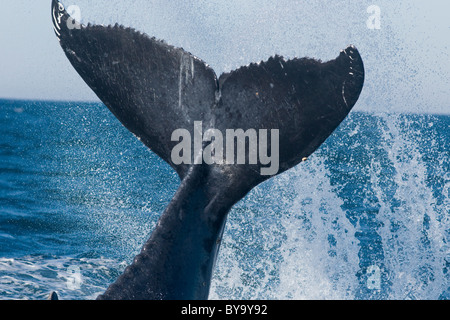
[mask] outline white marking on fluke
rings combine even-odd
[[[183,54],[181,54],[180,61],[179,82],[179,107],[182,108],[183,104],[182,95],[183,97],[183,77],[184,79],[184,83],[186,86],[194,79],[195,75],[195,73],[194,58],[189,55]]]
[[[346,81],[344,81],[342,88],[342,97],[344,102],[348,109],[348,104],[345,97],[345,89]]]
[[[64,10],[65,10],[64,6],[60,3],[58,3],[58,7],[54,7],[52,12],[53,24],[53,28],[57,37],[58,41],[60,41],[61,34],[60,33],[61,28],[60,23],[61,25],[61,19],[63,15]]]

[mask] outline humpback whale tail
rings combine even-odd
[[[363,87],[364,69],[361,57],[355,47],[351,46],[342,51],[335,60],[323,62],[307,58],[286,60],[280,56],[271,57],[267,61],[249,65],[217,77],[214,71],[200,59],[187,52],[129,28],[118,26],[82,25],[73,21],[59,1],[52,0],[52,16],[55,32],[67,57],[75,69],[88,85],[119,120],[148,147],[168,163],[178,174],[181,180],[180,187],[164,212],[151,236],[133,262],[99,299],[204,299],[208,297],[211,276],[229,210],[254,187],[272,176],[292,168],[313,153],[341,123],[355,104]],[[244,149],[244,156],[238,153]]]

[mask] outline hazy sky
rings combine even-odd
[[[124,25],[134,27],[152,36],[164,39],[171,44],[182,47],[209,63],[219,74],[249,63],[264,60],[277,53],[288,58],[308,56],[326,60],[335,58],[341,49],[350,44],[356,45],[364,59],[366,68],[366,84],[356,109],[371,111],[397,111],[450,113],[450,0],[403,0],[399,1],[383,0],[363,1],[345,0],[314,1],[278,0],[198,0],[142,0],[138,1],[100,0],[63,0],[66,7],[73,4],[80,6],[82,22],[109,24],[117,22]],[[65,57],[53,32],[50,13],[51,0],[0,0],[0,98],[79,100],[98,100],[73,69]],[[367,12],[367,8],[375,4],[380,10],[380,29],[369,29],[366,22],[372,14]]]

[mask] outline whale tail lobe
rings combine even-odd
[[[364,84],[364,66],[358,50],[351,46],[342,51],[336,59],[326,62],[307,58],[286,60],[278,55],[266,61],[246,66],[218,77],[208,65],[192,54],[134,30],[117,25],[113,26],[83,25],[71,18],[58,0],[52,0],[52,16],[55,33],[68,59],[78,73],[121,123],[177,172],[181,181],[179,189],[161,217],[150,238],[134,261],[99,299],[207,299],[212,272],[229,210],[255,186],[271,177],[295,166],[311,155],[332,133],[345,118],[357,101]]]

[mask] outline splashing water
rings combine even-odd
[[[213,288],[213,297],[217,299],[231,296],[238,299],[428,299],[447,298],[449,278],[448,269],[450,254],[448,242],[450,229],[448,192],[449,188],[448,159],[445,153],[448,137],[441,139],[430,133],[425,138],[423,132],[433,126],[437,119],[427,116],[407,116],[380,114],[373,118],[365,116],[351,117],[340,130],[349,136],[332,140],[306,163],[302,164],[254,192],[232,213],[217,271],[217,282]],[[254,207],[253,214],[239,219],[233,218],[245,206]],[[342,177],[336,177],[336,166],[341,166]],[[254,255],[256,242],[265,244]],[[249,226],[254,241],[248,242]],[[242,265],[243,260],[252,262]],[[442,125],[448,128],[448,121]],[[236,260],[236,255],[244,258]]]
[[[379,202],[380,210],[378,219],[383,222],[379,232],[383,240],[384,264],[387,272],[386,281],[389,286],[389,297],[393,299],[437,299],[448,287],[450,277],[447,270],[450,259],[449,234],[449,204],[448,199],[449,177],[445,170],[448,165],[448,158],[444,160],[445,152],[436,159],[439,165],[432,168],[427,168],[427,157],[434,157],[433,151],[436,147],[437,141],[435,137],[423,137],[422,130],[413,129],[417,124],[406,118],[396,117],[392,120],[382,117],[383,132],[382,147],[387,153],[385,161],[389,162],[393,168],[393,173],[385,183],[390,184],[390,193],[380,186],[378,177],[383,177],[380,160],[374,160],[372,164],[372,183],[375,187],[377,198]],[[430,184],[433,175],[444,180],[443,188],[437,191],[443,194],[435,196],[434,191]],[[419,144],[429,144],[424,154],[423,147]],[[433,122],[425,123],[426,127],[432,126]]]

